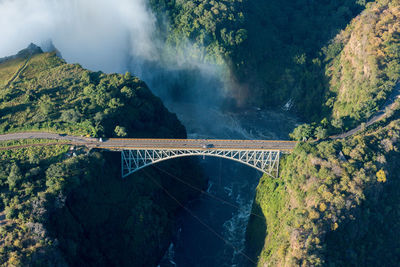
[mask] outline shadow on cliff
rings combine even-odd
[[[397,169],[400,164],[399,152],[392,152],[387,159],[387,164],[389,175],[386,183],[382,184],[378,184],[366,190],[366,196],[365,200],[354,213],[356,219],[352,220],[348,220],[339,225],[338,230],[328,232],[326,238],[325,259],[327,263],[333,263],[338,266],[399,266],[400,258],[400,214],[399,210],[400,204],[400,193],[398,189],[400,186],[400,171]]]
[[[266,220],[264,216],[261,208],[259,204],[255,200],[252,207],[252,213],[250,216],[247,228],[246,235],[245,248],[246,246],[245,252],[249,257],[255,261],[258,261],[258,258],[264,246],[267,230]],[[247,266],[253,266],[248,261]],[[259,215],[257,216],[253,214]]]
[[[95,152],[87,159],[87,165],[79,174],[80,185],[66,193],[65,205],[51,214],[48,228],[53,236],[57,238],[60,248],[69,264],[76,266],[155,266],[163,255],[168,246],[173,233],[175,221],[175,215],[181,207],[158,186],[159,184],[178,200],[183,203],[197,196],[198,192],[191,189],[170,178],[155,168],[149,167],[122,179],[120,175],[120,154],[113,152]],[[206,184],[197,165],[189,159],[176,159],[164,163],[180,177],[190,177],[186,182],[203,189]]]

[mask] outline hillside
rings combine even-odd
[[[398,205],[399,194],[397,189],[400,179],[400,175],[397,166],[400,155],[399,150],[400,115],[399,106],[392,118],[361,133],[343,140],[327,141],[316,143],[301,143],[292,154],[286,157],[281,164],[281,172],[279,180],[264,176],[257,189],[253,212],[261,211],[265,217],[265,221],[255,217],[250,219],[247,235],[249,252],[255,257],[259,256],[259,266],[290,266],[297,265],[308,266],[313,265],[322,266],[328,263],[343,266],[361,265],[376,266],[384,257],[386,266],[398,266],[399,254],[396,248],[400,246],[399,240],[395,237],[400,234],[396,225],[399,220]]]
[[[332,111],[332,117],[336,119],[340,118],[348,125],[352,125],[356,122],[364,121],[376,112],[393,90],[400,77],[400,4],[395,1],[377,1],[377,3],[371,4],[366,11],[352,21],[350,25],[338,35],[327,48],[325,60],[329,62],[326,69],[326,73],[329,79],[329,86],[330,90],[326,104]]]
[[[228,94],[235,98],[237,105],[246,106],[273,107],[282,106],[290,100],[294,103],[293,107],[304,120],[309,121],[321,118],[322,106],[325,101],[324,94],[328,89],[324,68],[325,64],[323,49],[331,39],[364,9],[367,1],[352,0],[338,1],[331,0],[321,1],[280,1],[276,0],[266,1],[233,0],[227,1],[199,0],[183,1],[149,0],[149,2],[158,19],[159,31],[164,35],[167,58],[177,55],[182,58],[224,66],[229,82]]]
[[[300,143],[293,153],[285,158],[281,164],[280,179],[276,180],[263,176],[257,189],[253,212],[264,213],[264,220],[254,217],[250,219],[247,234],[247,243],[248,253],[255,257],[259,256],[258,266],[327,266],[380,266],[385,258],[384,266],[398,266],[399,258],[398,224],[399,220],[399,194],[397,189],[400,181],[400,174],[397,167],[399,163],[400,111],[400,100],[387,113],[388,117],[371,125],[369,128],[361,127],[361,131],[344,139],[329,140],[325,131],[324,138],[317,133],[322,129],[331,131],[348,129],[365,120],[375,113],[389,95],[393,94],[400,73],[399,42],[399,1],[378,1],[367,5],[367,9],[357,17],[340,33],[331,41],[324,51],[329,88],[325,110],[331,116],[331,126],[327,125],[327,121],[310,125],[305,124],[295,130],[293,136],[300,135],[306,139],[326,139]]]
[[[166,195],[160,184],[183,203],[197,194],[193,191],[167,178],[160,172],[151,168],[122,180],[120,176],[120,153],[92,151],[77,147],[73,148],[61,143],[57,145],[0,151],[0,258],[1,266],[92,266],[127,265],[143,266],[155,265],[163,254],[173,233],[175,214],[180,207]],[[95,136],[158,137],[186,138],[185,129],[173,114],[166,109],[158,98],[154,96],[143,82],[127,73],[123,75],[90,72],[75,64],[67,64],[53,53],[38,52],[15,56],[0,63],[0,84],[5,84],[17,74],[10,84],[0,88],[0,133],[33,130]],[[203,187],[204,183],[195,164],[189,160],[176,160],[159,165],[162,169],[171,169],[198,187]],[[28,142],[43,143],[47,140],[32,140]],[[17,141],[21,145],[29,141]],[[0,146],[10,146],[12,142]]]
[[[344,122],[344,128],[349,128],[366,119],[382,105],[390,94],[399,78],[398,54],[399,38],[398,2],[394,1],[302,1],[214,1],[204,0],[171,2],[160,0],[151,0],[150,5],[157,15],[159,30],[164,37],[166,46],[164,53],[165,58],[178,58],[223,65],[229,81],[228,95],[234,97],[237,105],[268,107],[282,106],[290,100],[294,110],[307,122],[319,121],[325,118],[335,127],[338,119]],[[367,10],[357,17],[366,6]],[[167,17],[170,24],[164,23]]]

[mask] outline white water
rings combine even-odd
[[[249,262],[242,254],[245,247],[245,233],[255,193],[255,189],[262,174],[247,166],[234,162],[217,158],[206,158],[205,160],[199,159],[200,163],[209,179],[209,184],[207,192],[240,207],[240,209],[221,203],[205,195],[201,196],[198,200],[192,202],[187,206],[192,212],[219,234],[230,244],[227,244],[208,230],[190,215],[184,212],[178,226],[182,229],[179,235],[173,242],[173,254],[168,251],[161,263],[160,267],[173,266],[249,266]],[[216,138],[239,139],[287,139],[287,135],[295,126],[296,120],[287,113],[283,112],[248,110],[235,113],[224,113],[213,107],[209,108],[193,104],[179,104],[166,102],[167,106],[171,111],[175,112],[186,127],[190,138]]]

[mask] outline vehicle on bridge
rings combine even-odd
[[[212,144],[204,144],[202,147],[205,149],[213,148],[215,146]]]

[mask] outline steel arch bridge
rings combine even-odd
[[[218,157],[233,160],[254,168],[273,177],[278,177],[279,171],[280,150],[240,150],[218,149],[187,149],[183,150],[179,149],[154,149],[150,150],[144,149],[138,149],[134,150],[121,150],[121,168],[122,178],[126,177],[135,172],[146,167],[169,159],[191,156],[207,156]]]
[[[209,156],[230,159],[252,167],[273,177],[278,177],[279,171],[279,161],[281,153],[290,153],[298,143],[294,141],[270,140],[228,140],[206,139],[155,139],[137,138],[133,139],[127,138],[95,138],[43,132],[22,132],[0,135],[0,141],[4,141],[24,139],[32,139],[34,138],[63,140],[61,144],[65,144],[81,146],[98,149],[121,152],[121,165],[122,177],[125,177],[141,169],[153,164],[170,159],[188,156]],[[20,148],[30,146],[36,146],[53,145],[58,143],[47,143],[42,144],[32,144],[17,146],[13,146],[2,148],[0,150],[4,150]]]
[[[133,173],[146,167],[169,159],[191,156],[205,156],[218,157],[236,161],[254,168],[273,177],[278,177],[279,171],[279,162],[281,153],[291,153],[297,142],[290,141],[268,140],[227,140],[205,139],[121,139],[113,138],[106,140],[95,147],[110,150],[117,151],[121,151],[121,174],[123,178],[128,176]]]

